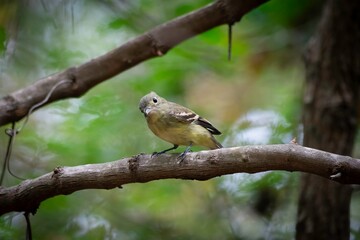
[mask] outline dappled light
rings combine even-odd
[[[298,144],[303,144],[302,105],[305,74],[301,55],[305,45],[314,31],[321,7],[319,1],[289,1],[283,7],[283,1],[275,0],[262,5],[249,13],[232,27],[232,60],[227,61],[228,35],[226,25],[209,30],[182,43],[162,56],[144,62],[96,86],[80,97],[61,100],[40,108],[34,112],[14,142],[10,163],[11,170],[22,178],[32,179],[52,171],[57,167],[109,162],[143,153],[149,154],[173,146],[154,135],[148,128],[143,114],[138,107],[141,97],[152,91],[169,100],[190,108],[213,124],[223,134],[215,137],[225,147],[290,143],[295,137]],[[171,179],[129,184],[110,190],[85,190],[48,199],[41,204],[35,215],[31,215],[33,239],[244,239],[293,239],[295,232],[299,182],[299,174],[282,171],[269,171],[255,174],[239,173],[218,177],[205,181]],[[0,98],[50,75],[81,64],[109,51],[165,22],[205,6],[213,1],[29,1],[21,0],[0,2]],[[0,217],[0,239],[24,239],[26,223],[21,213],[8,213]],[[352,240],[360,237],[360,195],[356,193],[352,197],[351,214]],[[8,138],[4,133],[9,124],[0,128],[0,160],[5,155]],[[2,186],[16,186],[22,181],[6,173]],[[171,152],[182,153],[186,147],[181,146]],[[197,152],[206,148],[195,146],[192,151]],[[360,150],[355,150],[354,158],[359,158]],[[21,126],[23,119],[16,124]]]

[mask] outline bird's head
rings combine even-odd
[[[145,118],[153,108],[154,108],[165,101],[167,101],[166,100],[159,96],[154,92],[151,92],[140,99],[139,107],[140,111],[145,115]]]

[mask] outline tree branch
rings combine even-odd
[[[56,89],[46,104],[62,99],[81,96],[94,86],[138,64],[146,60],[166,54],[169,50],[183,41],[220,25],[228,23],[233,23],[240,20],[242,16],[251,10],[269,0],[219,0],[214,3],[198,10],[163,24],[109,52],[103,55],[89,61],[77,67],[71,67],[63,71],[39,80],[33,84],[0,99],[0,126],[12,122],[17,121],[24,117],[33,105],[43,100],[52,87],[62,80],[69,80],[67,84],[63,84]]]
[[[300,171],[315,174],[341,183],[352,184],[360,184],[360,160],[349,157],[300,146],[296,144],[283,144],[279,145],[246,146],[189,153],[180,165],[177,161],[177,154],[166,154],[155,157],[143,154],[111,162],[70,167],[58,167],[52,172],[31,180],[26,180],[16,186],[5,188],[0,188],[0,215],[13,211],[22,211],[35,213],[41,202],[49,198],[59,195],[66,195],[84,189],[112,189],[129,183],[142,182],[147,182],[155,180],[173,178],[184,179],[205,180],[226,174],[241,173],[254,173],[272,170]]]

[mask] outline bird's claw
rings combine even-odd
[[[185,159],[186,155],[186,152],[181,153],[177,158],[178,160],[177,164],[178,162],[178,164],[183,163],[181,162]]]
[[[177,159],[180,161],[176,162],[179,164],[182,163],[185,158],[187,153],[189,152],[193,152],[189,149],[187,150],[186,150],[177,157]]]
[[[154,152],[151,154],[151,158],[154,157],[155,157],[161,154],[161,152]]]

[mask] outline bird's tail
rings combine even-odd
[[[222,144],[220,143],[212,136],[213,147],[212,145],[210,148],[211,149],[216,149],[223,148]]]

